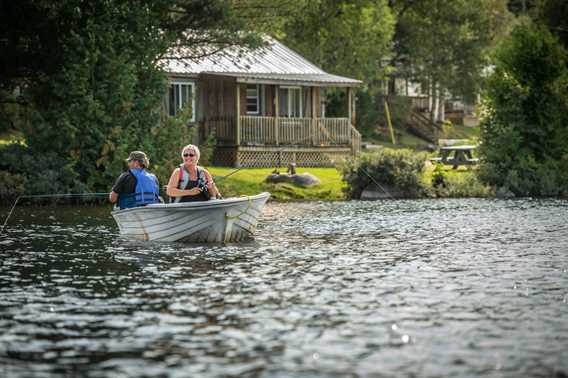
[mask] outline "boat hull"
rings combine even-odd
[[[242,241],[251,237],[255,231],[259,217],[270,194],[265,192],[252,196],[197,202],[166,204],[154,204],[135,208],[116,210],[111,213],[119,228],[121,235],[128,238],[142,240],[150,240],[171,242],[176,241],[204,243],[225,243]]]

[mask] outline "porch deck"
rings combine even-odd
[[[220,164],[252,166],[273,166],[278,162],[294,162],[299,165],[310,166],[332,166],[338,158],[345,157],[360,151],[361,141],[361,135],[351,124],[348,118],[294,118],[255,116],[241,116],[210,119],[203,122],[203,136],[215,132],[219,154]]]
[[[203,122],[205,136],[214,130],[218,145],[229,146],[275,146],[284,145],[310,147],[337,146],[350,147],[357,151],[360,149],[361,137],[358,131],[352,126],[347,118],[291,118],[248,116],[241,116],[236,120],[232,117],[226,117],[214,119],[209,119]]]

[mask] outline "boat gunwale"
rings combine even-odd
[[[191,210],[207,208],[219,208],[231,206],[249,201],[256,202],[254,201],[267,199],[271,196],[269,192],[263,192],[255,195],[249,196],[234,197],[225,199],[217,199],[206,201],[175,203],[165,203],[151,204],[144,206],[111,211],[111,215],[118,215],[130,212],[149,211],[157,211],[172,210],[176,211]]]

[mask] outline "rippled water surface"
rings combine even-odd
[[[255,241],[229,246],[148,243],[121,240],[107,208],[17,209],[0,241],[0,377],[481,377],[568,377],[568,201],[427,200],[417,201],[269,204],[259,225]]]

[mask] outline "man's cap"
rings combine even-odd
[[[149,160],[144,152],[140,151],[134,151],[132,152],[131,152],[127,160],[128,161],[132,161],[134,160],[139,162],[144,165],[145,169],[149,167]]]

